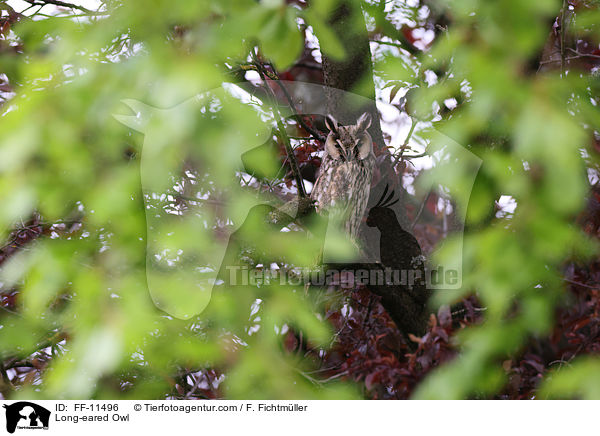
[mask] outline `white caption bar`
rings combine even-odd
[[[322,434],[360,435],[387,434],[497,435],[534,433],[551,435],[580,434],[598,430],[594,419],[600,402],[566,401],[285,401],[220,401],[0,401],[3,407],[0,420],[0,434],[31,435],[35,436],[97,434],[135,434],[154,435],[185,434],[190,430],[204,434],[222,433],[227,434],[293,435]]]

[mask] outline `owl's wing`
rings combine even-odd
[[[311,197],[317,204],[317,211],[328,208],[331,204],[335,197],[332,188],[335,190],[334,185],[337,183],[334,183],[337,178],[337,169],[339,166],[330,158],[326,155],[323,159],[318,177],[311,193]]]

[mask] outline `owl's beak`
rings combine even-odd
[[[340,154],[345,162],[348,162],[350,157],[351,157],[350,152],[350,150],[346,149],[343,145],[340,139],[337,139],[336,141],[339,145],[339,150]]]
[[[339,142],[344,155],[344,159],[347,163],[352,157],[352,149],[342,147],[341,141]]]

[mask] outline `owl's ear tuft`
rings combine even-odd
[[[360,130],[366,130],[370,127],[372,119],[372,118],[370,114],[371,113],[365,112],[359,118],[357,122],[357,125]]]
[[[327,127],[331,132],[336,133],[337,133],[338,127],[338,123],[335,118],[331,115],[327,115],[325,118],[325,123]]]

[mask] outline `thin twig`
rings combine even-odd
[[[565,28],[565,21],[566,9],[568,6],[568,0],[563,0],[563,6],[561,10],[560,25],[560,32],[559,36],[560,50],[561,73],[564,77],[565,71],[565,62],[566,64],[565,55],[565,39],[566,35]]]
[[[386,41],[384,41],[373,39],[371,39],[368,41],[383,45],[386,45],[398,48],[405,51],[409,53],[413,56],[415,56],[422,51],[408,42],[404,43],[405,44]]]
[[[98,15],[103,13],[93,11],[82,6],[57,0],[24,0],[28,3],[34,6],[39,6],[52,5],[74,9],[78,10],[86,14],[91,15]]]
[[[16,316],[21,317],[21,316],[22,315],[17,312],[7,308],[8,307],[2,306],[0,306],[0,310],[1,309],[11,314]]]
[[[261,74],[261,71],[267,77],[273,81],[275,81],[282,90],[293,112],[297,117],[298,123],[316,139],[321,142],[325,142],[326,137],[316,130],[307,124],[299,113],[292,98],[287,89],[283,84],[272,64],[268,64],[273,71],[270,71],[262,66],[243,64],[245,65],[239,65],[239,69],[243,71],[255,71]]]
[[[574,56],[566,57],[565,60],[568,61],[579,59],[583,57],[588,57],[600,59],[600,56],[589,54],[578,53],[580,54],[576,56]],[[540,61],[539,64],[542,65],[551,64],[561,62],[561,60],[557,59],[553,59],[555,60]]]
[[[416,126],[418,122],[413,118],[411,118],[411,126],[406,138],[403,144],[400,148],[400,151],[396,158],[394,162],[393,167],[395,167],[398,163],[403,162],[404,158],[404,152],[408,146],[408,145],[413,134]]]
[[[182,195],[178,193],[171,192],[167,194],[172,196],[176,199],[194,202],[212,204],[220,206],[222,206],[226,204],[222,201],[210,199],[204,199],[193,197]]]
[[[579,282],[564,278],[563,280],[569,283],[577,286],[581,286],[586,288],[591,289],[597,290],[600,289],[600,285],[594,285],[596,286],[589,285]]]
[[[415,217],[410,227],[411,232],[414,228],[420,217],[429,198],[431,194],[431,191],[429,191],[427,195],[423,201],[418,212]]]
[[[466,308],[462,308],[464,309],[460,309],[450,313],[453,318],[456,315],[462,314],[470,310]],[[487,311],[487,307],[483,307],[479,308],[477,307],[475,307],[471,309],[473,312],[483,312]]]
[[[317,138],[319,141],[325,143],[326,137],[303,121],[302,115],[299,114],[294,102],[286,87],[283,84],[279,78],[276,72],[274,74],[275,79],[274,79],[283,92],[294,114],[297,115],[297,119],[300,125],[313,136]],[[274,72],[275,71],[274,67],[270,65]]]
[[[391,42],[387,41],[383,41],[374,39],[370,39],[370,42],[373,42],[378,44],[390,46],[405,50],[406,50],[406,46],[402,44],[398,43]]]
[[[576,59],[580,57],[588,57],[598,59],[600,59],[600,55],[598,55],[582,53],[572,48],[568,48],[566,49],[576,54],[578,56],[574,57],[568,59]]]
[[[350,373],[348,372],[350,371],[346,370],[321,381],[323,384],[334,380],[341,377],[346,376]]]
[[[273,91],[269,86],[266,78],[267,74],[267,71],[258,59],[258,57],[253,49],[252,55],[259,74],[264,83],[265,88],[269,94],[272,100],[272,109],[275,120],[276,121],[280,137],[285,146],[286,152],[294,178],[296,182],[299,195],[302,199],[307,197],[304,187],[303,182],[299,169],[291,144],[290,140],[285,130],[281,115],[277,107],[277,100]]]

